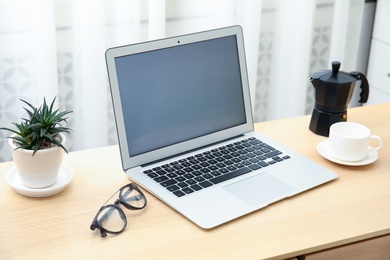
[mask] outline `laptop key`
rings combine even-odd
[[[192,172],[195,170],[190,167],[186,167],[188,168],[184,168],[183,170],[188,173]]]
[[[205,180],[206,179],[201,176],[198,176],[194,178],[197,182],[201,182]]]
[[[157,174],[152,172],[152,173],[147,174],[150,178],[154,178],[159,176]]]
[[[262,168],[262,167],[257,164],[254,164],[247,166],[253,170],[256,170]]]
[[[214,184],[217,184],[224,181],[237,177],[252,171],[251,169],[247,167],[244,167],[237,170],[231,172],[224,175],[219,176],[209,180],[211,182]]]
[[[252,141],[250,137],[250,142],[253,146],[254,145],[262,143],[261,141],[255,138],[252,139]]]
[[[243,161],[242,160],[242,164],[246,165],[247,166],[253,164],[251,161],[247,160]]]
[[[265,167],[269,165],[269,164],[263,161],[258,162],[259,165],[263,167]]]
[[[183,170],[178,170],[174,172],[178,175],[184,175],[186,172]]]
[[[198,182],[192,179],[190,179],[185,182],[188,183],[190,185],[196,184]]]
[[[215,177],[211,174],[204,174],[202,177],[206,179],[209,179]]]
[[[229,160],[228,161],[224,161],[224,164],[228,165],[232,165],[235,163],[233,161]],[[241,160],[240,159],[240,161],[241,161]]]
[[[194,175],[188,173],[183,175],[186,179],[191,179],[195,177]]]
[[[181,163],[181,166],[186,167],[190,167],[191,165],[192,164],[188,162],[185,162]]]
[[[209,187],[213,185],[214,184],[208,181],[204,181],[199,183],[198,184],[204,188],[205,188]]]
[[[244,164],[240,163],[238,163],[236,164],[233,165],[237,168],[241,168],[244,167]]]
[[[220,168],[224,168],[227,166],[223,163],[219,163],[215,166],[217,167]]]
[[[199,157],[198,160],[199,162],[203,162],[207,161],[207,158],[202,156],[203,157]]]
[[[178,182],[173,179],[171,179],[160,183],[162,186],[167,187],[173,185],[177,183]]]
[[[166,176],[170,178],[174,178],[178,176],[179,175],[177,175],[174,173],[168,173]]]
[[[215,171],[219,169],[217,166],[213,165],[214,166],[210,166],[208,169],[211,171]]]
[[[206,167],[210,166],[210,164],[206,162],[203,162],[199,164],[201,165],[199,166]]]
[[[174,179],[179,182],[184,182],[186,179],[183,177],[181,176]]]
[[[230,171],[233,171],[237,169],[236,167],[232,166],[227,166],[229,167],[225,167]]]
[[[177,170],[185,168],[183,166],[179,164],[175,164],[174,166],[173,164],[173,168],[174,168]]]
[[[197,176],[201,176],[203,173],[199,171],[195,171],[191,173],[192,175]]]
[[[207,175],[218,176],[222,175],[222,172],[218,171],[212,171],[214,172],[210,172],[212,173]]]
[[[183,188],[182,191],[187,194],[194,192],[195,191],[188,187],[185,188]]]
[[[276,157],[272,157],[272,159],[278,162],[280,162],[284,160],[278,156],[274,156]]]
[[[183,188],[188,186],[190,185],[185,182],[181,182],[177,184],[179,187]]]
[[[157,173],[159,175],[165,175],[167,172],[166,171],[161,169],[162,170],[156,170],[155,173]]]
[[[211,172],[211,170],[207,168],[203,168],[199,170],[201,171],[199,172],[202,172],[204,174]]]
[[[197,170],[201,169],[202,167],[199,165],[194,165],[193,164],[192,169]]]
[[[202,189],[203,189],[200,185],[196,184],[189,187],[196,191],[198,191]]]
[[[154,178],[155,181],[160,183],[161,182],[169,180],[169,178],[165,176],[161,176]]]
[[[230,171],[225,168],[221,168],[223,169],[219,169],[219,173],[220,172],[223,174],[225,174],[229,172]]]
[[[264,156],[257,156],[256,158],[260,160],[265,160],[268,158]]]
[[[185,193],[180,190],[177,190],[172,193],[178,197],[181,197],[187,194],[185,194]]]
[[[176,171],[175,170],[174,168],[169,166],[170,167],[164,168],[165,171],[169,173]]]
[[[270,158],[271,158],[278,155],[282,154],[283,153],[278,150],[276,150],[265,154],[264,155],[265,157]]]
[[[168,189],[168,190],[172,192],[176,190],[177,190],[181,189],[176,185],[172,185],[166,188]]]

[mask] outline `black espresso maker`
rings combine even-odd
[[[315,89],[315,103],[309,127],[311,131],[319,135],[325,136],[329,136],[329,129],[332,124],[343,121],[347,121],[347,108],[353,94],[355,85],[357,80],[361,81],[360,103],[366,103],[369,95],[369,85],[365,76],[359,72],[352,72],[348,73],[340,71],[339,70],[341,63],[333,60],[332,65],[332,70],[327,70],[314,73],[310,79]]]

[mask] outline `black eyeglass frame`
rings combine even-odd
[[[112,234],[118,234],[122,232],[126,228],[127,224],[127,219],[125,214],[123,210],[120,206],[121,204],[128,209],[133,210],[139,210],[144,208],[147,204],[147,200],[144,194],[138,187],[135,183],[129,183],[121,188],[113,194],[99,210],[94,218],[90,227],[91,230],[100,229],[102,237],[106,237],[107,233]],[[112,208],[118,210],[120,218],[124,221],[124,225],[121,230],[117,231],[113,231],[105,229],[100,223],[104,219],[110,216],[104,216],[108,214],[106,213],[98,221],[99,214],[103,211],[108,208]],[[134,206],[127,203],[123,196],[123,190],[128,189],[137,191],[145,203],[140,207]],[[119,191],[119,198],[112,204],[106,204],[114,195],[118,193]]]

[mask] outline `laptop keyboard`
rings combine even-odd
[[[240,176],[249,172],[281,162],[290,158],[290,156],[285,154],[278,150],[254,137],[251,137],[246,139],[201,153],[151,169],[145,170],[144,173],[178,197],[181,197],[206,188],[230,179]]]

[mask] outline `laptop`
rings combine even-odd
[[[337,174],[264,135],[254,130],[242,29],[238,26],[218,29],[124,46],[111,48],[106,51],[106,60],[117,129],[122,165],[128,177],[158,198],[202,228],[209,229],[230,221],[239,217],[337,178]]]

